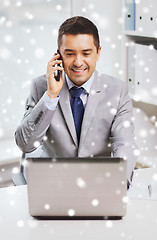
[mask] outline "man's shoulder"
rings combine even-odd
[[[41,75],[33,79],[32,82],[33,84],[40,85],[47,84],[46,78],[46,74],[42,74],[44,75]]]
[[[31,83],[31,92],[33,96],[38,96],[38,98],[41,98],[44,93],[47,89],[47,85],[46,76],[45,74],[40,76],[39,76],[33,79]]]
[[[109,92],[114,90],[114,91],[118,92],[122,90],[123,88],[127,88],[127,83],[120,79],[113,76],[102,73],[96,71],[96,80],[98,84],[99,85],[100,85],[101,90],[104,89],[105,91],[106,87],[109,91]]]
[[[105,83],[109,85],[110,86],[117,86],[115,85],[119,86],[119,85],[121,86],[127,84],[122,80],[113,76],[102,73],[96,71],[96,78],[99,79],[100,79],[100,81],[102,84]]]
[[[32,80],[32,87],[39,88],[44,91],[47,89],[47,85],[46,74],[42,75],[41,75],[37,77]]]

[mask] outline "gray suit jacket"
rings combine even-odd
[[[42,97],[47,89],[46,75],[44,75],[37,78],[32,81],[31,92],[26,107],[26,111],[24,117],[16,131],[15,136],[17,144],[23,152],[30,152],[35,150],[34,142],[38,141],[42,145],[43,151],[43,156],[57,157],[61,156],[68,157],[72,157],[76,156],[80,157],[97,156],[110,156],[112,150],[112,156],[119,157],[126,157],[128,166],[127,170],[128,180],[130,180],[132,172],[135,166],[136,158],[132,151],[135,149],[132,118],[132,104],[127,92],[127,84],[110,76],[101,74],[95,71],[95,75],[91,89],[85,109],[83,120],[79,147],[78,145],[76,133],[69,99],[69,92],[65,81],[64,85],[60,93],[60,99],[56,110],[53,111],[48,109],[43,101]]]

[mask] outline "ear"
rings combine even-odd
[[[97,61],[98,61],[100,57],[101,47],[102,46],[99,46],[97,54]]]

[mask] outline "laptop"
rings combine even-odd
[[[118,217],[122,218],[126,213],[127,204],[126,203],[127,188],[126,165],[126,161],[121,158],[108,158],[104,157],[82,158],[27,158],[26,172],[28,195],[29,212],[31,216],[39,218],[72,218],[87,217],[85,218],[100,217],[106,218],[113,217]]]

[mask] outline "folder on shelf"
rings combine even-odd
[[[136,44],[131,45],[128,48],[128,80],[129,92],[131,96],[132,97],[136,100],[137,100],[157,105],[157,83],[156,85],[157,79],[157,69],[156,65],[157,59],[157,50],[146,45]]]
[[[137,2],[136,3],[136,15],[135,13],[136,17],[135,16],[136,24],[136,31],[142,34],[146,34],[147,30],[146,24],[147,20],[147,15],[148,11],[147,6],[147,0],[141,0]]]
[[[128,83],[129,91],[130,95],[136,97],[138,100],[139,94],[138,96],[140,85],[141,85],[141,81],[143,78],[142,64],[143,54],[143,45],[138,44],[134,44],[128,47]]]
[[[157,35],[157,1],[155,0],[141,0],[137,2],[136,3],[136,11],[135,15],[136,29],[137,33],[138,33],[145,36],[152,37],[156,37]]]
[[[135,0],[125,0],[126,13],[125,20],[125,29],[128,30],[135,30]]]
[[[125,0],[125,6],[126,10],[125,19],[125,30],[133,30],[137,32],[135,33],[142,36],[153,37],[157,38],[157,0],[132,0]]]
[[[148,9],[147,18],[147,24],[146,22],[147,28],[147,33],[148,35],[153,37],[157,37],[157,1],[155,0],[151,0],[147,1],[147,11]]]
[[[151,48],[148,46],[143,45],[143,50],[145,63],[144,74],[144,78],[142,82],[142,89],[146,90],[147,92],[147,102],[154,104],[157,104],[157,51],[155,48]]]

